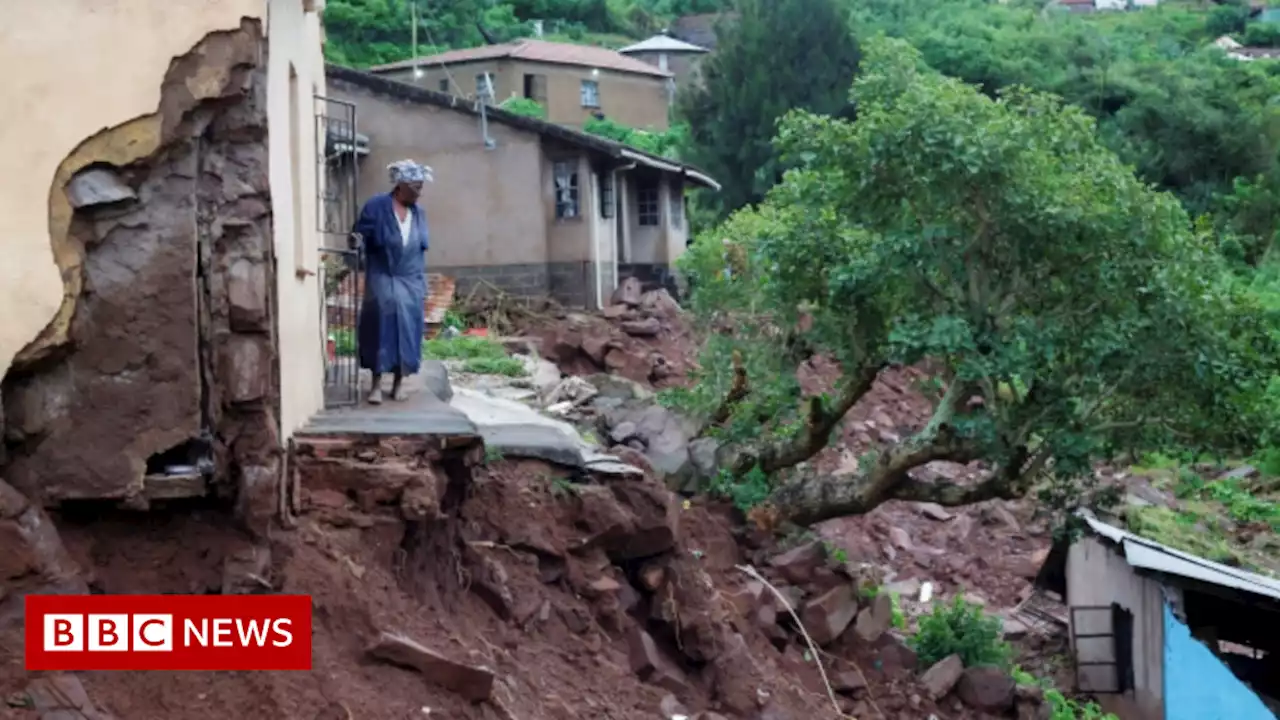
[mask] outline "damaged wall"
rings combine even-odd
[[[210,32],[238,28],[243,17],[258,18],[265,16],[266,0],[169,0],[163,3],[133,0],[104,4],[95,0],[65,0],[53,4],[42,0],[11,0],[5,4],[5,22],[0,24],[0,63],[14,70],[0,78],[0,157],[5,158],[9,185],[0,197],[0,232],[7,261],[0,265],[0,310],[6,319],[0,326],[0,378],[21,352],[20,360],[38,357],[65,340],[73,308],[64,299],[78,295],[76,256],[65,240],[71,212],[60,190],[72,173],[94,162],[125,164],[154,152],[158,146],[160,86],[172,59],[187,52]]]
[[[143,475],[164,473],[166,465],[194,464],[204,452],[225,473],[231,454],[248,464],[270,463],[278,451],[271,273],[272,233],[268,171],[265,55],[260,22],[246,19],[238,30],[213,32],[171,64],[162,84],[153,152],[114,166],[98,160],[71,177],[62,193],[72,210],[66,244],[77,257],[78,286],[64,349],[29,365],[13,367],[3,381],[9,454],[6,479],[26,494],[47,504],[74,498],[144,499]],[[118,128],[94,137],[77,150],[76,158],[102,158],[111,152],[90,152],[123,141]],[[188,444],[204,435],[205,449]]]
[[[275,513],[283,418],[287,434],[323,405],[323,367],[318,288],[314,274],[317,212],[314,95],[324,92],[319,3],[290,0],[122,2],[75,11],[22,0],[6,28],[22,27],[21,38],[0,28],[0,57],[31,71],[7,77],[13,102],[0,109],[0,145],[30,177],[0,199],[0,221],[11,260],[0,271],[0,312],[12,320],[0,328],[0,371],[4,392],[2,473],[14,486],[46,505],[73,498],[115,498],[145,504],[152,490],[143,477],[199,460],[215,479],[240,483],[242,512],[256,521]],[[69,56],[47,38],[53,33],[79,49]],[[120,43],[145,26],[145,42]],[[281,392],[281,362],[288,378]]]

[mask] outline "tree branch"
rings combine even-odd
[[[734,474],[743,475],[757,465],[766,473],[773,473],[806,461],[828,445],[831,432],[858,400],[870,390],[882,366],[877,364],[863,368],[843,385],[840,392],[830,407],[824,408],[820,398],[812,396],[805,398],[806,416],[803,428],[793,436],[766,444],[756,449],[744,449],[733,464]]]
[[[733,373],[733,380],[729,391],[724,399],[709,419],[708,423],[698,435],[702,434],[711,427],[722,425],[729,420],[735,405],[745,399],[749,392],[748,377],[743,363],[741,354],[738,350],[734,350],[732,355]]]

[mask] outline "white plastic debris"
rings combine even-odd
[[[925,582],[921,587],[919,597],[919,603],[928,603],[932,597],[933,591],[933,584],[930,582]]]

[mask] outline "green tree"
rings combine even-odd
[[[739,18],[720,30],[717,51],[701,65],[704,82],[690,88],[677,99],[677,115],[690,125],[691,141],[687,159],[709,171],[724,187],[713,199],[723,214],[760,200],[781,175],[782,167],[771,144],[777,121],[787,110],[799,108],[838,115],[847,109],[846,89],[856,71],[859,54],[857,44],[849,32],[847,19],[835,0],[739,0],[735,7]]]
[[[777,144],[793,168],[759,207],[742,210],[716,231],[700,236],[682,262],[694,290],[688,306],[713,334],[704,352],[698,386],[683,400],[725,444],[721,458],[734,477],[763,473],[774,479],[771,501],[784,516],[802,524],[869,510],[890,499],[962,504],[1038,491],[1058,508],[1078,501],[1095,459],[1176,444],[1246,452],[1261,432],[1253,401],[1269,381],[1276,350],[1255,298],[1230,279],[1212,238],[1196,231],[1176,198],[1150,188],[1098,140],[1093,118],[1051,96],[1014,88],[994,98],[928,69],[905,42],[878,39],[869,44],[861,78],[854,84],[857,122],[800,111],[782,121]],[[927,360],[938,369],[933,418],[919,432],[862,459],[857,473],[838,477],[795,468],[825,446],[833,429],[887,366]],[[936,460],[987,462],[991,472],[973,485],[916,479],[910,471]],[[827,394],[804,394],[796,370],[817,355],[835,362],[841,374]]]

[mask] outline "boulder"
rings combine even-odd
[[[892,625],[892,598],[887,592],[882,591],[873,598],[870,604],[859,612],[855,628],[855,632],[862,641],[872,643],[879,639]]]
[[[612,304],[617,305],[621,304],[631,307],[637,307],[641,304],[643,293],[643,288],[641,282],[633,276],[622,279],[612,295]]]
[[[830,590],[806,604],[801,613],[801,618],[812,640],[819,645],[827,645],[835,641],[853,620],[858,610],[858,604],[852,584],[847,583]]]
[[[495,679],[494,673],[489,669],[452,660],[401,635],[383,632],[378,639],[367,651],[370,656],[383,661],[417,670],[429,681],[459,695],[473,703],[492,698]]]
[[[962,702],[975,709],[992,713],[1001,713],[1013,708],[1016,683],[1008,673],[999,668],[991,666],[970,667],[964,670],[955,687],[956,694]]]
[[[937,700],[949,694],[959,681],[964,672],[963,662],[958,654],[952,654],[934,664],[922,675],[920,680],[932,700]]]
[[[817,568],[825,563],[826,553],[824,546],[818,541],[810,541],[773,557],[769,561],[769,565],[775,569],[788,581],[795,584],[803,584],[808,582],[812,579]]]
[[[640,337],[652,337],[658,335],[662,328],[659,319],[652,317],[637,320],[623,321],[620,328],[629,335]]]
[[[653,364],[649,350],[644,348],[626,349],[619,347],[613,347],[605,354],[604,364],[610,371],[637,382],[648,382],[653,368]]]

